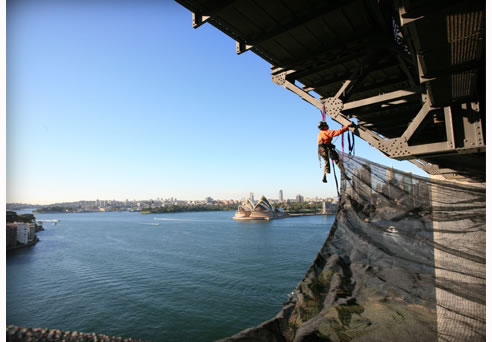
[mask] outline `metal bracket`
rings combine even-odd
[[[283,86],[286,81],[286,78],[287,72],[285,71],[274,75],[272,75],[272,80],[275,84]]]
[[[192,27],[195,29],[199,27],[208,21],[208,18],[209,20],[211,16],[203,16],[197,13],[192,12]]]
[[[236,41],[236,52],[238,55],[243,53],[253,48],[253,45],[246,44],[245,42],[240,41]]]
[[[330,117],[334,118],[341,114],[341,111],[343,107],[343,103],[342,100],[336,97],[331,97],[321,102],[325,105],[325,111]]]
[[[347,116],[341,114],[341,107],[343,104],[341,100],[336,98],[332,98],[321,101],[312,96],[286,79],[288,72],[286,71],[271,76],[272,80],[275,84],[280,85],[296,94],[309,103],[313,105],[321,111],[325,103],[325,111],[328,104],[328,110],[327,114],[335,121],[343,125],[349,125],[351,122]],[[366,141],[372,146],[376,146],[381,139],[378,135],[366,128],[359,126],[355,131],[352,127],[353,133]]]
[[[407,13],[403,7],[400,7],[399,9],[399,13],[401,26],[403,26],[415,21],[423,18],[423,16],[419,16],[414,18],[409,18],[407,17]]]
[[[440,169],[437,165],[432,164],[420,159],[411,159],[413,160],[408,160],[431,175],[439,175],[441,174]]]

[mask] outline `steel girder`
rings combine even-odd
[[[409,160],[431,174],[457,175],[458,171],[452,169],[453,155],[480,155],[477,160],[481,160],[485,150],[484,110],[480,111],[480,102],[485,99],[473,93],[480,83],[473,83],[473,90],[467,91],[466,85],[471,84],[484,68],[479,41],[484,38],[483,3],[477,0],[471,0],[471,5],[463,0],[439,0],[430,3],[411,0],[393,0],[392,4],[396,20],[393,24],[394,40],[390,42],[382,36],[387,13],[380,12],[370,0],[359,0],[350,2],[367,7],[356,9],[369,11],[377,24],[362,32],[351,31],[338,38],[334,37],[327,49],[316,50],[311,54],[280,60],[278,55],[266,43],[305,27],[345,5],[341,2],[319,3],[318,8],[303,12],[265,30],[248,32],[244,25],[238,31],[230,18],[246,5],[237,1],[216,0],[207,8],[202,2],[193,0],[176,0],[193,12],[193,28],[208,22],[236,40],[237,54],[251,50],[272,64],[272,81],[293,92],[320,110],[324,107],[330,117],[344,126],[356,118],[360,124],[353,132],[392,159]],[[399,74],[391,71],[385,78],[386,66],[400,68]],[[257,4],[249,8],[247,15],[254,15]],[[449,156],[448,160],[438,165],[433,163]],[[310,95],[311,90],[320,94],[320,99]],[[346,66],[350,66],[358,65],[354,70]],[[445,63],[439,63],[439,58],[443,58]],[[403,119],[396,121],[401,114]]]

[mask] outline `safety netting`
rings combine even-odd
[[[276,317],[256,327],[243,331],[223,341],[485,341],[485,184],[469,184],[425,178],[374,163],[359,157],[343,155],[340,204],[335,221],[322,248],[304,277]]]

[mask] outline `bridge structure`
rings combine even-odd
[[[477,182],[485,182],[485,1],[469,0],[329,0],[271,0],[267,1],[251,0],[175,0],[192,12],[192,26],[197,28],[204,24],[212,25],[235,40],[237,54],[252,52],[271,64],[271,76],[273,82],[293,92],[320,110],[324,108],[328,116],[343,125],[355,120],[359,124],[354,133],[390,158],[411,161],[431,175],[448,179]]]

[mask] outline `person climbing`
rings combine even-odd
[[[329,127],[325,120],[318,123],[318,127],[320,130],[317,140],[318,146],[318,156],[323,158],[325,162],[322,182],[327,183],[326,174],[330,172],[330,163],[329,165],[330,158],[334,161],[343,173],[345,177],[349,179],[345,174],[343,166],[340,162],[338,153],[336,152],[335,147],[331,142],[334,137],[340,135],[346,131],[351,127],[355,127],[356,126],[352,121],[349,125],[345,126],[338,130],[329,130]]]

